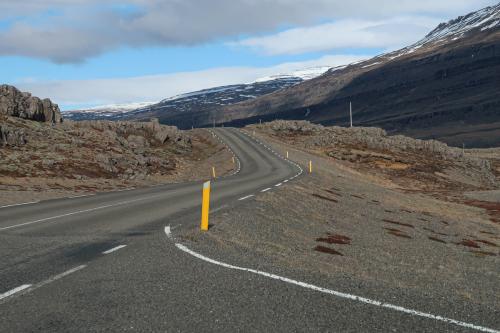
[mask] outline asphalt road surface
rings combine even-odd
[[[40,203],[0,208],[0,332],[75,332],[130,331],[134,332],[255,331],[296,331],[371,332],[375,331],[424,332],[438,331],[461,332],[477,331],[496,332],[483,327],[466,327],[443,321],[336,295],[281,279],[252,273],[206,261],[182,250],[182,240],[170,239],[165,232],[165,227],[199,223],[202,182],[191,182],[80,197],[46,201]],[[216,134],[230,147],[237,157],[235,174],[212,182],[211,209],[229,211],[263,191],[286,185],[301,174],[301,168],[236,129],[215,129]]]

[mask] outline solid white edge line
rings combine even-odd
[[[4,208],[20,206],[31,204],[35,204],[41,202],[38,200],[30,202],[16,204],[12,204],[3,206],[0,206],[0,209]]]
[[[251,195],[250,195],[243,197],[237,200],[240,201],[245,200],[254,196],[253,194]]]
[[[9,226],[1,228],[0,227],[0,231],[17,228],[28,225],[35,224],[64,217],[90,212],[102,209],[120,206],[126,204],[150,199],[156,197],[160,196],[161,194],[157,195],[147,197],[131,200],[108,205],[101,206],[89,209],[68,213],[56,216],[50,217],[45,218],[37,220]]]
[[[119,250],[126,247],[128,245],[120,245],[118,246],[117,246],[108,250],[103,252],[103,254],[109,254]]]
[[[69,199],[73,199],[86,197],[95,196],[95,194],[87,194],[85,195],[81,195],[71,196],[67,198]]]
[[[399,306],[374,300],[325,288],[269,273],[257,270],[232,265],[211,259],[191,250],[182,244],[175,243],[175,246],[182,251],[202,260],[225,268],[247,272],[263,276],[298,286],[338,297],[393,310],[416,316],[439,321],[484,332],[493,333],[500,333],[500,331],[493,329],[444,317],[406,308]]]
[[[0,300],[4,299],[5,298],[9,297],[17,293],[26,289],[30,288],[33,285],[27,284],[25,284],[18,287],[6,292],[2,294],[0,294]]]

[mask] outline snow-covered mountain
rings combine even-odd
[[[137,102],[139,103],[117,104],[113,104],[100,106],[87,109],[63,111],[63,116],[68,119],[75,120],[85,120],[106,119],[126,113],[137,109],[146,107],[150,105],[154,104],[154,102]]]
[[[470,147],[483,147],[500,145],[500,41],[500,3],[457,18],[439,25],[421,40],[410,46],[363,61],[356,62],[339,69],[331,69],[325,74],[264,96],[202,112],[186,112],[182,114],[163,114],[160,119],[164,123],[186,128],[192,123],[198,126],[209,126],[214,123],[229,126],[242,126],[246,124],[279,119],[307,120],[327,125],[349,125],[349,105],[352,101],[354,122],[359,126],[379,126],[392,133],[399,133],[419,138],[435,138],[460,147],[464,143]]]
[[[255,98],[280,90],[317,77],[328,71],[331,67],[322,66],[310,68],[294,71],[290,73],[283,73],[258,79],[253,82],[212,88],[169,97],[157,103],[138,103],[111,105],[102,106],[83,110],[79,110],[65,111],[63,114],[66,118],[74,120],[90,120],[107,119],[111,120],[130,119],[145,119],[153,117],[160,117],[164,112],[174,113],[172,112],[201,111],[206,110],[216,106],[228,105]]]
[[[500,3],[494,6],[487,7],[478,11],[470,13],[464,16],[460,16],[447,22],[443,22],[422,39],[415,43],[399,50],[377,56],[366,61],[361,61],[362,67],[366,68],[385,63],[387,61],[391,61],[398,58],[427,50],[454,42],[458,43],[463,39],[475,33],[486,33],[490,31],[494,31],[500,27]]]
[[[422,45],[433,43],[444,42],[452,40],[456,40],[478,30],[483,31],[495,28],[500,26],[500,3],[469,14],[465,16],[461,16],[446,23],[441,23],[437,28],[432,31],[422,40],[417,44]]]

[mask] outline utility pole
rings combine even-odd
[[[350,102],[350,127],[353,127],[352,110],[352,102]]]

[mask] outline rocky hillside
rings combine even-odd
[[[58,108],[48,100],[41,101],[12,87],[2,86],[2,92],[6,92],[0,101],[0,136],[0,200],[11,202],[9,198],[14,192],[24,196],[32,195],[38,199],[51,191],[99,191],[134,186],[148,185],[176,181],[202,179],[208,177],[212,166],[217,166],[220,175],[233,169],[229,152],[213,139],[207,131],[199,130],[185,132],[171,126],[160,125],[156,119],[149,122],[101,121],[86,121],[76,122],[69,120],[62,122]]]
[[[379,128],[359,127],[350,128],[334,126],[326,127],[305,121],[283,121],[279,120],[259,125],[252,125],[252,128],[282,142],[327,156],[344,163],[349,167],[368,173],[381,175],[388,178],[402,188],[413,190],[423,190],[433,192],[495,189],[499,187],[500,165],[496,159],[483,158],[478,152],[466,151],[458,148],[450,147],[444,143],[433,140],[420,140],[400,135],[389,136],[384,130]]]
[[[7,85],[0,85],[0,114],[17,117],[25,119],[43,122],[59,123],[62,122],[62,118],[61,113],[57,104],[52,103],[50,99],[42,99],[33,96],[29,93],[20,91],[15,87]]]
[[[147,123],[117,122],[96,121],[75,123],[68,120],[56,127],[11,117],[2,117],[0,121],[3,148],[0,148],[0,175],[15,177],[53,177],[84,180],[89,178],[126,179],[144,178],[150,175],[162,176],[172,173],[176,167],[176,158],[192,151],[191,139],[176,128],[162,125],[155,122]]]
[[[349,120],[349,101],[353,103],[354,123],[359,126],[375,126],[383,128],[390,133],[399,133],[418,138],[437,139],[456,146],[483,147],[500,145],[500,23],[500,3],[440,25],[421,41],[404,49],[383,55],[339,69],[333,69],[324,75],[289,88],[258,98],[204,112],[192,112],[184,117],[198,124],[209,125],[215,117],[217,123],[240,125],[277,119],[303,119],[327,125],[347,125]],[[183,121],[175,117],[166,117],[161,120],[166,123],[175,124]]]

